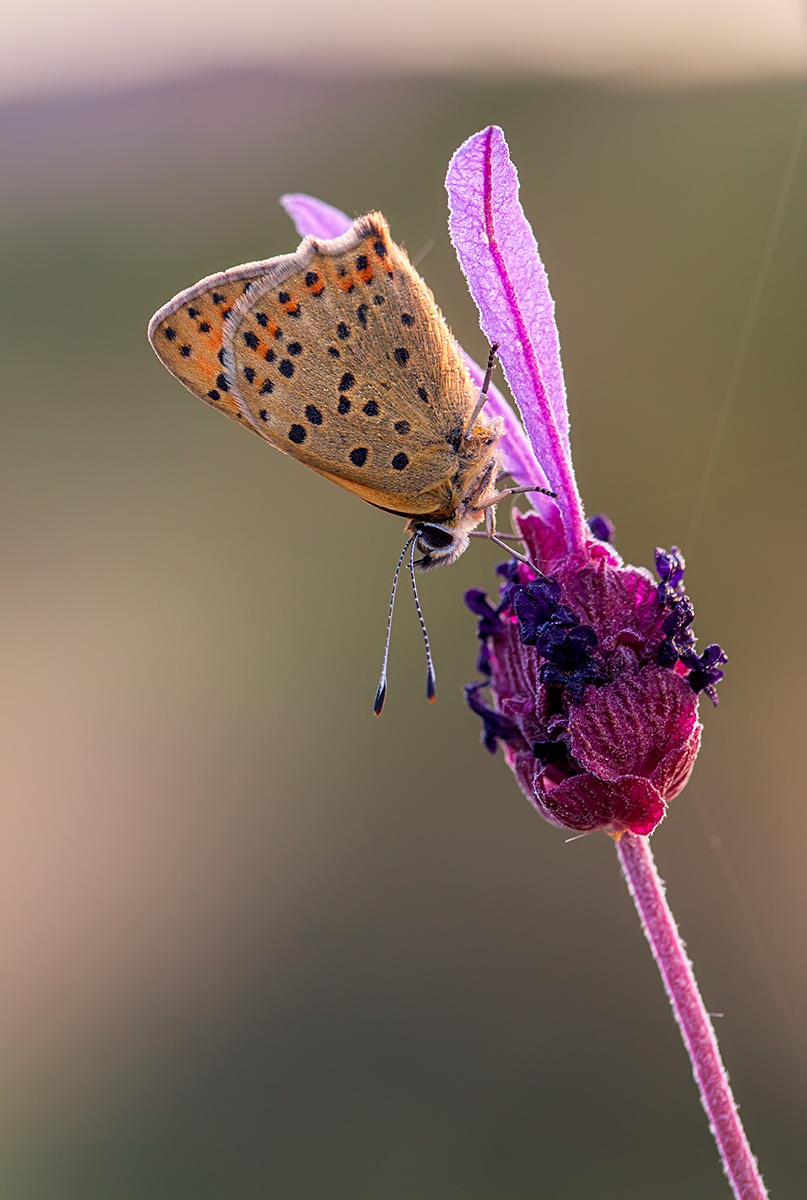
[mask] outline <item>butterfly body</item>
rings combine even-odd
[[[384,217],[374,212],[357,220],[342,237],[326,241],[306,237],[295,253],[239,267],[208,278],[174,298],[151,319],[149,337],[160,359],[192,392],[276,447],[374,506],[409,519],[408,533],[416,538],[421,570],[453,561],[467,548],[469,532],[483,519],[495,493],[500,426],[478,418],[468,429],[479,395],[430,291],[390,236]]]

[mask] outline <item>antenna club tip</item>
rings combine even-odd
[[[436,679],[431,675],[427,681],[426,695],[430,703],[434,703],[436,700]]]
[[[373,711],[376,716],[380,716],[384,706],[386,695],[386,685],[384,685],[379,687],[374,700]]]

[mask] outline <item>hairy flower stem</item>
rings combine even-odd
[[[693,972],[664,893],[664,885],[657,872],[648,838],[625,833],[616,844],[622,868],[669,997],[690,1058],[703,1105],[727,1175],[737,1200],[763,1200],[768,1196],[742,1126],[726,1072],[721,1059],[714,1029],[701,997]]]

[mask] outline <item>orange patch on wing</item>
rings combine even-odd
[[[215,379],[221,371],[221,366],[217,359],[213,360],[205,358],[198,367],[198,373],[203,380],[210,381]]]

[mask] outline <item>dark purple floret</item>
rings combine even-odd
[[[678,547],[673,546],[669,552],[657,547],[655,551],[655,560],[656,570],[660,580],[657,592],[659,604],[668,604],[684,594],[683,581],[685,570],[685,560]]]
[[[662,630],[666,637],[679,652],[692,648],[695,642],[695,638],[691,628],[695,616],[694,606],[688,596],[684,595],[673,603],[669,613],[662,622]]]
[[[568,755],[568,748],[563,741],[535,741],[531,747],[533,756],[543,764],[546,765],[566,759]]]
[[[681,656],[681,662],[691,670],[687,680],[695,693],[703,691],[716,707],[719,699],[715,685],[722,680],[724,673],[719,667],[727,662],[728,657],[718,644],[710,644],[699,657],[694,650],[687,650]]]
[[[703,691],[716,706],[718,699],[715,686],[724,676],[718,665],[727,662],[727,657],[718,645],[710,645],[699,657],[695,649],[696,639],[692,626],[695,616],[693,603],[684,592],[683,581],[685,563],[678,547],[673,547],[669,552],[656,548],[655,557],[657,572],[661,580],[657,589],[657,601],[669,610],[661,623],[661,629],[664,635],[656,654],[656,662],[663,667],[675,667],[680,662],[688,671],[687,681],[695,693]]]
[[[657,664],[664,667],[674,667],[679,659],[679,652],[671,640],[666,637],[660,645],[656,657]]]
[[[501,629],[501,620],[496,609],[493,608],[488,600],[486,592],[480,589],[469,589],[465,595],[465,602],[467,607],[480,618],[478,625],[478,637],[482,639],[496,635]]]
[[[515,723],[487,706],[479,696],[480,690],[487,685],[483,683],[476,683],[465,686],[464,690],[467,704],[483,721],[482,742],[492,755],[496,752],[499,740],[516,745],[523,745],[523,738]]]
[[[536,649],[546,660],[540,667],[540,681],[547,687],[565,687],[572,704],[582,701],[587,684],[600,682],[602,678],[601,670],[593,658],[598,642],[596,632],[589,626],[580,626],[569,630],[553,624],[546,624],[539,633],[536,643]]]
[[[499,633],[502,627],[502,623],[497,610],[492,607],[485,592],[480,589],[471,589],[466,592],[465,601],[468,608],[480,618],[477,629],[477,635],[480,641],[480,647],[477,663],[477,670],[486,676],[490,675],[490,652],[489,639]]]
[[[520,570],[525,564],[520,563],[517,559],[512,558],[507,561],[499,564],[495,568],[496,573],[510,582],[524,582],[520,577]]]
[[[543,576],[539,576],[525,586],[514,585],[508,590],[507,601],[513,608],[519,623],[520,641],[525,645],[535,645],[539,633],[545,624],[554,620],[562,607],[560,603],[561,587],[557,580]],[[565,609],[566,620],[557,623],[573,625],[579,624],[579,618]]]
[[[525,586],[535,579],[536,573],[532,568],[516,559],[512,559],[505,563],[497,564],[496,573],[504,578],[506,582],[501,589],[501,599],[500,610],[504,608],[511,602],[511,598],[514,588]]]
[[[587,523],[594,537],[601,541],[613,544],[615,533],[615,527],[609,518],[604,514],[597,514],[590,517]]]

